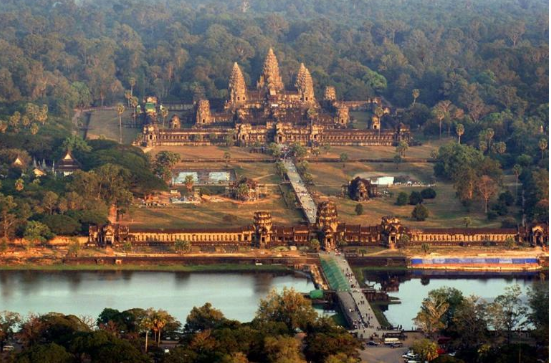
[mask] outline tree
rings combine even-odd
[[[4,348],[6,341],[12,338],[14,334],[15,330],[14,330],[21,321],[21,317],[19,313],[8,311],[2,311],[0,314],[0,351],[4,351]]]
[[[408,151],[409,146],[408,142],[404,140],[401,140],[396,148],[396,152],[402,157],[405,157],[406,153],[407,149]]]
[[[120,103],[118,103],[116,109],[119,119],[119,144],[122,144],[122,114],[124,113],[125,109],[125,108],[124,104]]]
[[[412,205],[417,205],[421,203],[423,203],[423,198],[420,192],[414,191],[412,191],[409,197],[409,204]]]
[[[280,161],[277,161],[275,165],[277,174],[281,177],[283,177],[287,172],[287,170],[284,163]]]
[[[363,206],[361,203],[358,203],[355,208],[355,211],[358,216],[363,214],[364,211]]]
[[[543,161],[544,157],[544,152],[547,148],[548,144],[547,139],[543,138],[539,140],[538,145],[538,146],[541,151],[541,158]]]
[[[343,168],[345,168],[345,163],[348,161],[349,157],[347,153],[341,153],[339,158],[343,165]]]
[[[231,160],[231,153],[229,151],[225,151],[227,152],[224,152],[224,158],[226,166],[227,169],[229,166],[229,164]]]
[[[187,175],[186,176],[184,182],[185,187],[188,193],[190,193],[193,189],[194,183],[194,179],[193,175],[189,174]]]
[[[291,151],[293,155],[296,159],[301,159],[306,156],[307,152],[307,151],[306,147],[305,147],[299,143],[293,143],[291,146]]]
[[[191,251],[192,246],[191,242],[182,240],[176,240],[175,243],[175,250],[178,252],[187,253]]]
[[[449,118],[452,105],[451,101],[447,100],[446,100],[438,102],[434,107],[433,110],[434,117],[435,116],[439,123],[439,138],[441,138],[442,132],[442,124],[443,120]]]
[[[472,222],[471,218],[469,217],[464,217],[463,220],[463,224],[465,224],[465,228],[469,228],[469,227]]]
[[[165,180],[165,182],[171,179],[172,175],[172,170],[176,164],[180,161],[180,154],[169,151],[161,151],[156,155],[155,160],[154,166],[155,174]]]
[[[497,296],[493,303],[489,304],[488,309],[488,314],[491,326],[499,333],[506,333],[507,342],[509,343],[511,339],[511,334],[513,330],[524,325],[527,310],[520,297],[522,293],[520,286],[516,284],[516,285],[505,287],[505,293]]]
[[[293,289],[289,289],[285,287],[280,294],[275,289],[271,291],[265,299],[261,299],[256,315],[256,319],[260,322],[265,322],[272,321],[285,323],[290,332],[298,328],[304,330],[317,319],[317,313],[313,308],[310,301],[306,300],[302,295]]]
[[[546,283],[540,282],[536,282],[528,289],[528,304],[530,308],[530,312],[528,314],[528,321],[536,328],[533,332],[534,335],[539,342],[547,343],[549,340],[549,303],[548,305],[549,297],[549,285]]]
[[[430,245],[426,243],[423,243],[421,246],[421,248],[425,254],[429,254],[428,253],[430,250]]]
[[[457,124],[456,127],[456,132],[458,136],[458,144],[461,144],[461,138],[465,131],[464,125],[460,124]]]
[[[47,191],[44,195],[42,199],[42,206],[46,209],[47,209],[50,215],[52,215],[54,210],[56,207],[58,202],[59,196],[55,193],[51,191]]]
[[[396,205],[401,206],[403,206],[407,204],[408,202],[408,197],[407,193],[404,192],[400,192],[398,195],[396,202]]]
[[[0,218],[2,230],[3,238],[5,240],[10,240],[13,230],[18,220],[16,209],[18,205],[14,200],[13,196],[6,196],[0,193]]]
[[[433,295],[429,294],[429,296],[423,300],[420,311],[418,312],[416,317],[413,319],[416,325],[427,335],[432,336],[445,326],[442,320],[442,318],[447,311],[449,306],[449,304],[444,296],[437,294]]]
[[[436,196],[437,195],[435,190],[432,188],[426,188],[421,191],[421,197],[424,199],[434,199]]]
[[[69,363],[73,362],[73,355],[66,351],[64,347],[54,343],[42,345],[34,345],[29,348],[24,350],[17,358],[15,361],[17,363],[32,363],[36,362],[47,363]]]
[[[502,155],[506,152],[506,146],[505,142],[498,142],[494,144],[493,147],[494,150],[497,154]]]
[[[487,339],[488,329],[486,308],[487,303],[476,296],[470,296],[470,297],[462,299],[460,304],[457,307],[453,316],[453,331],[456,333],[459,340],[459,346],[472,347],[482,344]]]
[[[518,196],[518,187],[519,177],[522,172],[522,168],[519,164],[515,164],[512,169],[513,173],[515,176],[515,196]]]
[[[416,100],[420,95],[420,90],[418,89],[413,89],[412,91],[413,101],[412,106],[415,106]]]
[[[133,95],[133,91],[134,87],[136,84],[136,78],[134,77],[130,77],[129,80],[129,84],[131,88],[130,93],[132,97]]]
[[[264,339],[264,350],[267,356],[267,362],[270,363],[307,363],[302,357],[300,350],[300,342],[293,337],[285,336],[277,336],[275,337],[269,336]]]
[[[40,222],[34,221],[29,221],[25,228],[24,234],[24,238],[31,243],[31,246],[37,243],[44,243],[49,239],[53,237],[53,235],[47,225]]]
[[[484,209],[486,214],[488,211],[488,206],[489,200],[497,193],[497,188],[494,180],[487,175],[483,175],[480,180],[477,187],[477,192],[484,202]]]
[[[438,345],[434,342],[428,339],[424,339],[413,342],[412,349],[415,354],[419,355],[421,361],[425,362],[426,361],[430,362],[438,357]]]
[[[316,252],[318,252],[321,246],[321,245],[318,239],[314,238],[310,240],[309,245],[310,249]]]
[[[192,333],[196,333],[208,330],[214,329],[224,323],[226,319],[221,311],[212,307],[211,303],[206,303],[200,307],[193,307],[190,313],[187,317],[185,327],[185,332]]]
[[[15,181],[15,189],[19,192],[23,191],[24,187],[24,180],[20,178]]]
[[[64,139],[62,146],[61,144],[61,150],[64,151],[71,151],[90,152],[93,150],[92,149],[86,141],[79,136],[77,135],[72,135]]]
[[[165,128],[165,124],[166,118],[167,118],[169,114],[169,110],[161,105],[160,112],[162,119],[163,119],[162,126],[163,130]]]

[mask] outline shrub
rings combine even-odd
[[[504,228],[516,228],[517,226],[517,220],[513,217],[506,217],[501,223],[501,227]]]
[[[40,221],[48,226],[51,231],[52,232],[59,235],[72,235],[81,230],[81,224],[76,220],[66,215],[47,215]]]
[[[500,203],[502,203],[509,207],[510,206],[514,205],[515,199],[513,195],[510,191],[507,191],[500,194],[498,199]]]
[[[435,190],[431,188],[427,188],[421,191],[421,195],[423,199],[433,199],[435,198],[437,194]]]
[[[487,218],[490,222],[491,221],[495,220],[498,216],[497,212],[493,211],[495,210],[490,210],[490,212],[489,210],[487,214]]]
[[[363,206],[363,205],[358,203],[355,208],[355,211],[357,215],[362,215],[364,211]]]
[[[236,223],[238,221],[238,217],[234,215],[227,214],[223,216],[223,220],[228,223]]]
[[[411,205],[415,205],[419,204],[423,202],[423,197],[422,197],[420,192],[412,191],[409,197],[409,204]]]
[[[396,205],[401,206],[403,206],[407,204],[408,200],[408,195],[404,192],[400,192],[398,196],[396,201]]]
[[[424,221],[429,215],[429,211],[427,207],[426,208],[423,204],[419,204],[413,209],[412,213],[412,217],[418,221]]]
[[[506,205],[504,203],[500,202],[493,205],[492,205],[491,209],[497,213],[497,215],[502,216],[504,216],[508,214],[508,209]]]

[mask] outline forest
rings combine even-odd
[[[474,194],[472,186],[488,176],[497,184],[502,183],[501,172],[514,173],[525,194],[527,219],[545,221],[548,215],[548,56],[548,3],[543,0],[439,0],[353,0],[349,1],[187,0],[3,0],[0,5],[0,147],[1,179],[0,198],[11,198],[11,203],[4,203],[0,215],[3,236],[25,233],[21,226],[28,217],[40,221],[49,215],[87,209],[81,204],[65,204],[76,180],[55,180],[49,176],[37,183],[30,174],[12,168],[13,157],[19,155],[29,164],[34,160],[57,161],[70,146],[86,160],[82,178],[92,170],[101,179],[98,169],[121,177],[120,206],[127,205],[131,196],[165,188],[161,180],[155,178],[155,163],[134,148],[100,141],[89,144],[72,136],[78,126],[71,120],[76,110],[115,105],[131,94],[140,98],[155,94],[161,101],[190,103],[201,98],[224,99],[233,62],[239,62],[249,87],[259,74],[268,47],[275,48],[285,84],[291,85],[300,63],[305,62],[312,74],[318,99],[327,85],[335,86],[339,99],[352,100],[381,95],[400,112],[400,119],[422,138],[454,136],[461,145],[443,147],[437,155],[436,176],[455,182],[457,194],[468,205]],[[46,192],[56,193],[49,198],[65,202],[50,208],[43,205]],[[98,213],[105,217],[105,203],[114,201],[104,200]],[[134,180],[124,179],[124,173],[132,173]],[[101,192],[87,202],[98,202]]]

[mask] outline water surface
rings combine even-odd
[[[133,308],[149,308],[164,309],[183,322],[193,307],[209,302],[224,313],[227,318],[249,321],[254,317],[260,299],[265,297],[273,287],[279,291],[285,287],[292,287],[301,292],[308,292],[314,289],[313,283],[303,275],[277,274],[265,272],[249,273],[216,273],[105,271],[90,272],[70,271],[57,272],[45,271],[0,271],[0,310],[8,310],[26,314],[30,312],[40,313],[57,312],[66,314],[85,315],[96,318],[105,307],[123,310]]]

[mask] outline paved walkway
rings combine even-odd
[[[286,158],[283,162],[286,169],[288,178],[303,210],[307,218],[309,223],[314,224],[316,220],[317,210],[317,206],[303,182],[297,170],[295,165],[291,159]]]
[[[340,301],[342,310],[351,326],[350,332],[357,334],[358,338],[368,339],[376,333],[380,338],[386,330],[381,330],[381,326],[377,319],[355,276],[347,261],[343,256],[339,256],[334,252],[328,252],[319,256],[323,259],[331,259],[339,268],[347,279],[350,288],[338,291],[337,295]]]

